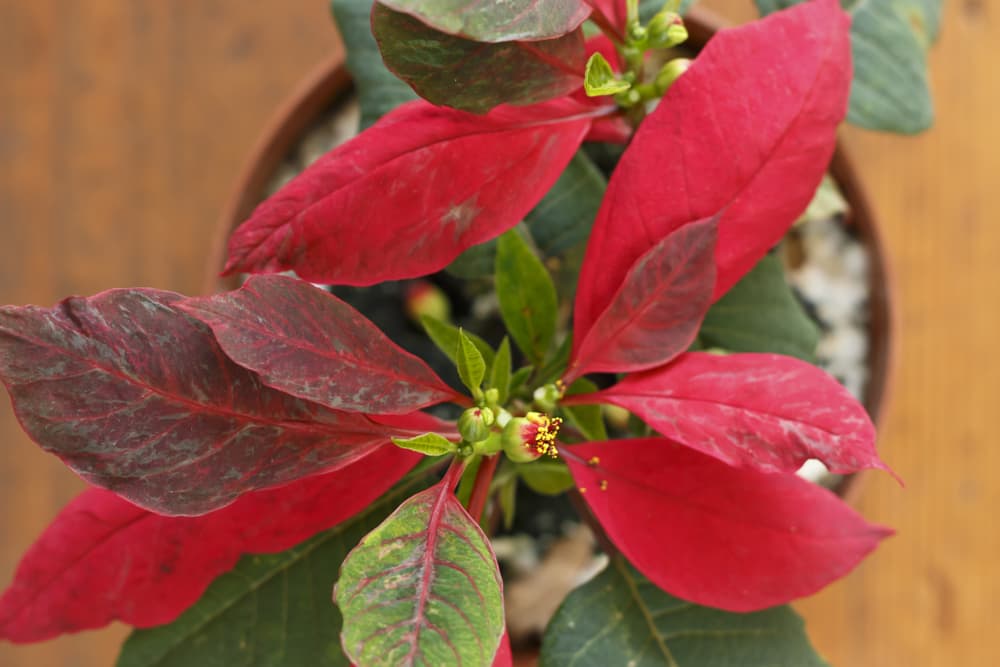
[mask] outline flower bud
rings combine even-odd
[[[657,92],[661,95],[690,67],[692,60],[685,58],[677,58],[667,62],[656,76],[655,85]]]
[[[490,427],[494,422],[494,416],[492,411],[488,408],[483,408],[475,407],[465,410],[459,418],[457,424],[459,432],[464,440],[471,443],[476,443],[487,439],[490,434]]]
[[[419,325],[423,316],[428,316],[442,322],[449,321],[451,313],[451,304],[446,294],[437,285],[425,280],[418,280],[412,282],[406,287],[404,301],[406,312],[413,322]]]
[[[548,455],[554,458],[558,455],[555,440],[562,422],[561,418],[551,418],[543,413],[529,412],[525,416],[511,419],[504,428],[502,439],[503,448],[508,457],[514,462],[523,463],[533,461],[544,455]]]
[[[687,40],[688,33],[680,16],[673,12],[661,11],[652,18],[648,26],[648,34],[647,43],[649,48],[671,48],[680,44]]]
[[[533,394],[533,400],[534,404],[543,410],[549,411],[554,410],[558,401],[563,397],[564,391],[561,389],[562,385],[552,384],[549,384],[536,388]]]

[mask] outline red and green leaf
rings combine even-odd
[[[574,349],[566,379],[567,383],[589,372],[624,372],[642,370],[664,364],[688,348],[696,337],[702,320],[710,305],[715,276],[714,252],[718,220],[714,218],[686,225],[659,241],[635,262],[611,302],[581,339],[574,335]]]
[[[777,242],[809,202],[832,156],[836,129],[845,114],[851,74],[848,18],[836,0],[816,0],[740,28],[721,31],[712,39],[690,68],[670,89],[655,111],[643,122],[613,175],[585,256],[575,310],[576,337],[582,338],[612,300],[634,262],[662,238],[690,222],[719,215],[719,232],[715,255],[718,268],[714,297],[719,298]]]
[[[629,376],[609,389],[575,398],[576,402],[612,403],[633,412],[662,435],[729,464],[749,467],[764,472],[794,472],[809,458],[819,459],[833,472],[847,474],[867,467],[888,470],[875,451],[875,429],[863,407],[832,377],[815,366],[790,357],[771,354],[737,354],[722,356],[706,353],[688,353],[665,367]]]
[[[247,493],[226,508],[198,517],[167,517],[144,510],[103,489],[88,489],[66,506],[21,560],[13,582],[0,599],[0,638],[19,643],[39,641],[62,634],[100,627],[117,620],[140,628],[169,623],[195,602],[217,575],[229,570],[243,554],[278,553],[353,516],[374,501],[415,465],[421,456],[386,445],[360,460],[333,473],[313,476],[276,489]]]
[[[427,428],[429,417],[421,413],[375,419],[363,414],[332,410],[266,387],[257,375],[233,363],[223,352],[207,326],[176,309],[182,295],[150,289],[111,290],[90,298],[71,297],[52,308],[0,307],[0,374],[13,400],[15,412],[26,432],[42,447],[59,457],[86,480],[115,492],[141,506],[164,514],[195,515],[223,507],[243,493],[284,484],[306,476],[338,469],[369,454],[393,436],[406,437],[439,428]]]
[[[445,33],[481,42],[507,42],[517,40],[537,41],[558,37],[575,31],[587,18],[591,10],[583,0],[506,0],[502,2],[484,2],[477,0],[378,0],[378,3],[397,11],[407,13],[426,25]]]
[[[455,497],[453,489],[462,468],[454,467],[441,483],[408,499],[376,529],[369,533],[345,560],[333,595],[345,619],[342,637],[344,650],[355,664],[428,665],[490,665],[498,651],[504,631],[502,584],[494,554],[484,534]]]
[[[892,531],[869,524],[831,492],[792,474],[768,474],[745,468],[733,467],[667,439],[651,438],[590,443],[564,448],[562,453],[586,502],[614,544],[636,568],[663,590],[691,602],[736,612],[752,611],[780,604],[810,594],[848,573]]]
[[[252,277],[237,291],[205,297],[187,299],[179,304],[179,308],[209,326],[226,355],[238,364],[257,373],[265,385],[333,409],[381,414],[404,414],[458,396],[423,361],[400,348],[359,312],[327,291],[290,277],[270,275]]]
[[[509,41],[486,43],[442,32],[405,13],[392,10],[381,3],[375,3],[372,10],[372,28],[385,64],[394,74],[407,83],[423,98],[435,104],[477,113],[484,113],[501,104],[526,105],[553,99],[572,92],[582,86],[585,61],[583,31],[578,29],[556,38],[537,41]]]
[[[226,272],[277,272],[294,269],[302,279],[333,284],[370,285],[381,281],[426,275],[444,267],[467,247],[489,240],[517,224],[555,182],[591,126],[592,119],[613,110],[583,105],[565,98],[529,107],[501,107],[483,117],[415,102],[399,107],[359,136],[328,153],[263,204],[231,237]]]

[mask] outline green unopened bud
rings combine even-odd
[[[559,384],[548,384],[537,388],[533,393],[533,401],[536,406],[546,411],[551,411],[555,410],[557,404],[564,394],[561,383]]]
[[[686,58],[678,58],[667,62],[656,76],[655,85],[658,92],[662,95],[690,66],[692,61]]]
[[[650,48],[671,48],[685,42],[688,38],[688,32],[680,16],[674,12],[666,11],[661,11],[652,18],[648,26],[648,38],[647,43]]]
[[[544,455],[555,458],[558,454],[555,441],[563,419],[557,418],[551,418],[543,413],[529,412],[523,417],[512,418],[504,428],[502,436],[502,443],[505,454],[514,462],[525,463],[533,461]]]
[[[488,406],[494,406],[494,407],[498,404],[500,395],[498,388],[489,388],[484,393],[484,400]]]
[[[470,443],[476,443],[487,439],[490,434],[490,427],[494,422],[494,413],[488,408],[484,408],[476,407],[465,410],[459,418],[457,423],[458,429],[464,440]]]
[[[628,30],[628,39],[631,44],[644,45],[646,41],[649,31],[638,23],[631,26]]]

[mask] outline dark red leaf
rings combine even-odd
[[[570,397],[566,403],[614,403],[634,413],[666,437],[732,465],[749,467],[765,472],[795,472],[806,459],[817,458],[835,473],[849,473],[864,468],[888,469],[875,452],[875,429],[863,407],[833,378],[815,366],[790,357],[772,354],[737,354],[722,356],[704,353],[688,353],[664,367],[629,376],[611,388],[594,394]]]
[[[170,622],[197,600],[215,577],[233,567],[241,555],[251,553],[277,553],[353,516],[388,489],[420,459],[420,455],[386,445],[362,459],[334,473],[310,477],[277,489],[248,493],[226,508],[200,517],[166,517],[143,510],[102,489],[88,489],[65,507],[22,559],[13,582],[0,599],[0,638],[15,642],[38,642],[65,633],[100,627],[117,620],[142,628]]]
[[[692,602],[736,612],[757,610],[811,594],[853,569],[891,530],[869,524],[831,492],[791,474],[766,474],[746,468],[735,468],[666,439],[654,438],[591,443],[563,448],[563,455],[585,500],[613,542],[633,565],[663,590]]]
[[[277,272],[293,269],[305,280],[335,284],[368,285],[382,281],[424,275],[442,268],[469,246],[489,240],[517,224],[554,183],[589,130],[593,119],[611,113],[615,108],[587,106],[565,98],[529,107],[500,107],[481,117],[417,101],[401,106],[359,136],[323,157],[266,202],[231,237],[226,272]]]
[[[710,305],[715,275],[713,256],[717,231],[717,218],[685,225],[659,241],[636,261],[610,303],[586,334],[579,338],[574,335],[574,350],[565,380],[568,384],[588,372],[624,372],[640,370],[662,365],[688,348],[697,335],[702,320]]]
[[[242,493],[284,484],[302,477],[339,468],[363,457],[393,437],[424,433],[428,416],[417,413],[400,417],[390,426],[361,414],[331,410],[264,386],[256,375],[232,362],[219,347],[208,327],[175,308],[182,295],[150,289],[112,290],[90,298],[70,298],[50,309],[31,307],[0,307],[0,371],[24,430],[45,449],[57,455],[89,482],[113,491],[146,508],[165,514],[189,515],[205,513],[228,504]]]
[[[584,0],[505,0],[501,2],[485,2],[478,0],[378,0],[378,3],[407,14],[442,32],[482,42],[496,43],[517,40],[544,40],[568,34],[578,28],[588,18],[589,8]]]
[[[434,104],[483,114],[501,104],[524,105],[539,103],[570,93],[582,86],[586,61],[582,28],[553,39],[486,43],[441,32],[406,13],[395,11],[378,2],[372,6],[371,27],[386,67],[408,84],[423,98]]]
[[[834,149],[836,127],[845,114],[851,74],[848,18],[836,0],[815,0],[743,27],[720,32],[701,53],[689,70],[675,82],[655,111],[644,121],[615,171],[595,224],[582,269],[574,316],[577,337],[587,332],[609,303],[636,259],[670,232],[687,223],[721,214],[716,259],[718,270],[714,299],[724,293],[778,241],[811,199]]]
[[[205,297],[188,299],[177,305],[180,309],[209,325],[226,355],[240,365],[257,373],[265,384],[285,392],[335,409],[383,414],[401,414],[458,397],[422,360],[400,348],[359,312],[327,291],[290,277],[271,275],[253,277],[237,291]]]

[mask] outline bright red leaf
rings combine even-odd
[[[119,289],[88,298],[72,297],[50,309],[33,307],[0,307],[0,372],[23,428],[39,445],[61,458],[87,481],[113,491],[146,508],[165,514],[194,515],[220,508],[246,492],[285,484],[301,477],[333,470],[362,458],[393,437],[424,433],[427,416],[419,413],[399,417],[389,426],[362,414],[332,410],[263,386],[258,376],[232,362],[218,345],[208,327],[175,308],[182,295],[150,289]]]
[[[567,385],[588,372],[624,372],[640,370],[662,365],[688,348],[696,337],[702,320],[710,305],[715,276],[713,256],[717,232],[717,218],[684,225],[658,242],[636,261],[610,303],[579,343],[574,338],[574,350],[565,379]]]
[[[188,299],[177,305],[180,309],[209,325],[226,355],[240,365],[257,373],[265,384],[287,393],[336,409],[382,414],[401,414],[456,398],[456,392],[443,383],[424,361],[400,348],[359,312],[327,291],[290,277],[271,275],[253,277],[237,291],[205,297]]]
[[[714,297],[722,295],[776,243],[809,202],[827,166],[835,144],[835,129],[845,114],[851,74],[848,18],[836,0],[813,0],[746,26],[718,33],[640,127],[612,177],[592,233],[582,270],[574,313],[576,337],[581,340],[612,299],[636,259],[673,230],[693,221],[721,214],[716,259],[718,271]]]
[[[746,468],[736,468],[663,438],[595,442],[563,448],[563,455],[586,502],[610,538],[632,564],[663,590],[695,603],[742,613],[784,603],[812,593],[849,572],[892,531],[869,524],[831,492],[792,474],[766,474]]]
[[[763,472],[795,472],[807,458],[820,459],[831,471],[845,474],[865,468],[888,469],[875,452],[875,429],[864,409],[834,378],[815,366],[793,358],[774,354],[735,354],[723,356],[705,353],[691,353],[682,355],[669,365],[642,373],[632,374],[612,387],[597,393],[566,398],[566,403],[612,403],[633,412],[662,435],[732,465],[750,467]]]
[[[386,491],[421,459],[420,455],[386,445],[362,459],[334,473],[310,477],[277,489],[248,493],[224,509],[198,517],[166,517],[146,511],[103,489],[88,489],[66,506],[21,560],[13,582],[0,599],[0,638],[20,643],[39,641],[65,633],[100,627],[117,620],[142,628],[171,622],[197,600],[215,577],[232,568],[243,553],[278,553],[353,516]]]
[[[609,31],[620,41],[624,41],[625,28],[627,23],[627,9],[625,0],[585,0],[593,9],[591,20],[604,29]]]
[[[469,246],[489,240],[517,224],[554,183],[589,130],[593,119],[611,113],[615,109],[582,105],[568,98],[527,107],[500,107],[481,117],[416,101],[397,108],[368,130],[324,156],[264,203],[231,237],[226,273],[294,271],[305,280],[335,284],[368,285],[382,281],[426,275],[442,268]]]

